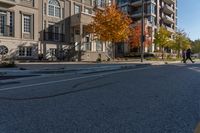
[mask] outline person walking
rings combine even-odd
[[[182,58],[181,62],[185,63],[186,55],[186,51],[184,50],[182,50]]]
[[[186,58],[184,62],[185,64],[188,59],[193,63],[195,62],[191,59],[191,49],[189,49],[191,48],[187,49],[186,54]]]

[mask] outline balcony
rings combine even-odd
[[[166,4],[165,4],[163,8],[163,12],[164,12],[168,14],[173,14],[174,12],[174,11],[173,7]]]
[[[18,2],[18,0],[0,0],[0,3],[10,6],[15,6]]]
[[[137,6],[141,6],[142,4],[142,0],[131,0],[131,5],[137,7]]]
[[[172,28],[167,26],[165,26],[167,30],[171,32],[175,32],[176,31]]]
[[[93,18],[91,17],[94,15],[90,14],[89,14],[82,12],[83,13],[76,14],[72,16],[71,17],[71,24],[72,28],[74,26],[79,26],[80,24],[87,25],[91,23]]]
[[[135,12],[133,13],[132,13],[131,17],[135,18],[140,17],[142,16],[142,12]]]
[[[164,0],[162,1],[168,4],[174,4],[175,2],[175,0]]]
[[[64,38],[64,34],[56,33],[48,32],[44,32],[44,41],[57,42],[64,42],[65,41]]]
[[[14,37],[14,28],[13,27],[15,26],[10,27],[12,26],[0,26],[0,37]]]
[[[173,18],[167,15],[165,15],[161,18],[163,18],[163,22],[165,22],[167,24],[174,24],[175,22]]]
[[[131,3],[132,6],[137,7],[142,5],[142,0],[132,0]],[[144,0],[144,3],[147,4],[151,3],[156,4],[155,0]]]

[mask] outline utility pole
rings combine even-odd
[[[141,62],[143,62],[144,58],[144,43],[145,39],[144,30],[144,0],[142,0],[142,13],[141,26],[141,50],[140,48],[141,56]]]

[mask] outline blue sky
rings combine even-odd
[[[179,29],[183,29],[188,35],[192,40],[199,39],[200,39],[200,0],[177,0],[178,2],[178,27]]]

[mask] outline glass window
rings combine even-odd
[[[63,19],[65,14],[64,13],[64,8],[62,8],[62,17]]]
[[[26,56],[32,56],[32,47],[26,47]]]
[[[87,51],[91,51],[91,43],[90,42],[86,42],[85,45],[85,50]]]
[[[89,8],[84,8],[84,12],[88,14],[92,14],[92,10]]]
[[[75,15],[76,14],[80,13],[80,6],[76,5],[75,4],[74,11]]]
[[[31,16],[27,15],[24,15],[24,32],[29,32],[30,34],[31,28]]]
[[[49,14],[50,16],[54,16],[54,6],[50,5],[49,6]]]
[[[14,26],[14,16],[13,12],[10,12],[10,34],[12,37],[14,30],[14,28],[13,30]]]
[[[50,48],[50,56],[56,56],[57,54],[57,49],[53,48]]]
[[[6,24],[6,18],[7,20],[6,16],[6,12],[1,12],[0,10],[1,15],[0,13],[0,35],[3,34],[5,34],[5,30],[6,26],[5,28]]]
[[[48,15],[51,16],[60,17],[61,16],[61,12],[60,9],[61,11],[59,3],[57,0],[49,0],[48,5]]]
[[[28,57],[32,56],[33,49],[34,48],[29,46],[29,47],[20,46],[19,49],[19,56],[25,56],[23,57],[28,56]]]
[[[98,40],[97,42],[96,40],[96,51],[103,51],[103,46],[102,42]]]
[[[25,47],[19,47],[19,56],[25,56]]]
[[[55,7],[55,15],[56,17],[60,17],[60,8],[59,7]]]

